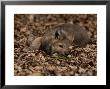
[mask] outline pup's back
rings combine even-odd
[[[69,41],[73,42],[73,44],[78,46],[81,47],[85,46],[88,42],[89,41],[89,37],[87,31],[80,26],[79,25],[67,24],[63,24],[59,25],[48,31],[45,35],[45,36],[52,37],[54,38],[52,39],[56,38],[54,39],[62,39],[63,40],[68,39]]]

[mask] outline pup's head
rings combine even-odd
[[[57,53],[61,55],[65,55],[65,56],[69,54],[70,52],[70,48],[72,45],[70,41],[66,39],[62,40],[57,40],[53,42],[52,47],[52,53]]]
[[[72,42],[68,39],[67,38],[61,31],[62,30],[58,31],[55,31],[54,36],[50,37],[52,36],[49,36],[45,37],[43,41],[42,40],[41,50],[43,50],[48,54],[50,55],[54,53],[57,53],[61,55],[68,55],[70,51],[70,47],[72,46]]]

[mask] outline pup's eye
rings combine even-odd
[[[59,47],[63,48],[63,45],[59,44]]]

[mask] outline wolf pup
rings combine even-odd
[[[33,40],[32,44],[31,45],[31,49],[36,50],[42,50],[46,52],[46,53],[50,55],[54,53],[57,53],[63,55],[68,55],[70,51],[70,47],[72,46],[85,47],[89,41],[89,37],[87,31],[78,25],[68,24],[63,24],[59,25],[55,27],[54,27],[46,32],[46,33],[43,37],[39,37]]]

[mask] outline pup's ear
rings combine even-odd
[[[61,33],[58,29],[55,33],[55,39],[58,39]]]
[[[31,45],[30,46],[31,49],[34,50],[39,50],[40,47],[42,42],[43,37],[39,37],[34,40],[33,41]]]

